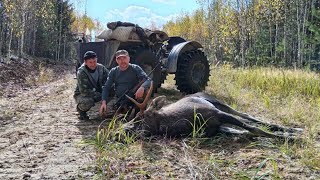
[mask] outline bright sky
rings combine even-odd
[[[112,0],[69,0],[74,6],[77,12],[84,14],[86,8],[87,15],[94,19],[98,19],[105,27],[107,22],[118,21],[124,21],[133,23],[138,24],[142,27],[150,27],[152,22],[156,24],[158,28],[159,28],[168,21],[174,19],[180,14],[185,13],[190,13],[197,9],[200,5],[194,0]]]

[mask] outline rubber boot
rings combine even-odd
[[[77,105],[77,111],[79,114],[79,118],[78,116],[79,120],[89,120],[89,116],[88,116],[86,111],[81,111],[78,107]]]

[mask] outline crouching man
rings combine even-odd
[[[111,69],[107,80],[103,87],[102,96],[102,102],[100,107],[100,111],[99,111],[101,115],[105,115],[107,112],[107,104],[110,100],[108,98],[114,84],[114,87],[116,98],[118,98],[116,106],[117,112],[125,112],[129,107],[133,105],[124,95],[126,93],[131,96],[137,100],[141,100],[147,94],[145,94],[150,87],[152,81],[142,69],[140,66],[134,64],[130,64],[130,58],[128,52],[125,50],[118,50],[115,55],[118,66]],[[141,83],[138,82],[143,82],[143,84],[139,87],[130,95],[130,91],[136,86]]]
[[[97,63],[97,56],[95,52],[91,51],[87,51],[84,55],[84,62],[78,70],[77,75],[77,84],[76,89],[74,93],[74,97],[77,104],[77,110],[79,114],[79,120],[89,120],[87,113],[95,104],[97,102],[101,101],[102,86],[106,81],[109,71],[101,64]]]

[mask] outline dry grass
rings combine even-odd
[[[54,71],[50,68],[47,67],[42,64],[44,63],[40,63],[35,67],[37,68],[36,71],[30,74],[26,77],[26,84],[30,86],[39,85],[43,85],[54,80],[56,76]]]
[[[276,123],[304,128],[304,135],[305,143],[302,147],[283,145],[279,146],[279,149],[288,155],[291,155],[295,158],[299,157],[302,164],[320,171],[320,167],[317,163],[320,155],[319,144],[320,120],[320,106],[319,102],[320,94],[320,79],[319,74],[312,72],[300,70],[290,70],[267,68],[245,69],[233,69],[227,66],[212,69],[215,73],[210,80],[210,85],[207,89],[207,91],[221,98],[238,109],[274,122]]]
[[[226,136],[220,135],[210,139],[206,139],[196,136],[184,139],[153,138],[142,140],[134,140],[126,144],[110,141],[104,144],[104,149],[96,146],[97,154],[97,179],[198,179],[320,179],[320,147],[319,143],[320,121],[320,92],[319,75],[309,72],[267,68],[247,69],[235,69],[225,66],[213,69],[209,84],[206,91],[224,101],[239,110],[268,121],[279,124],[304,128],[304,142],[298,143],[279,142],[274,140],[264,138],[250,139],[238,136]],[[181,98],[177,90],[173,89],[174,80],[171,74],[158,94],[167,94],[172,101]]]

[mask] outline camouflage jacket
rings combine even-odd
[[[76,89],[74,93],[74,96],[76,96],[80,95],[94,97],[98,95],[99,93],[101,98],[102,87],[107,79],[109,71],[106,68],[106,67],[101,64],[97,63],[97,66],[96,71],[98,71],[99,76],[98,81],[95,85],[95,86],[91,83],[93,83],[88,76],[90,73],[86,68],[84,64],[83,63],[81,67],[79,67],[77,74],[77,84]],[[97,88],[94,87],[96,86]]]

